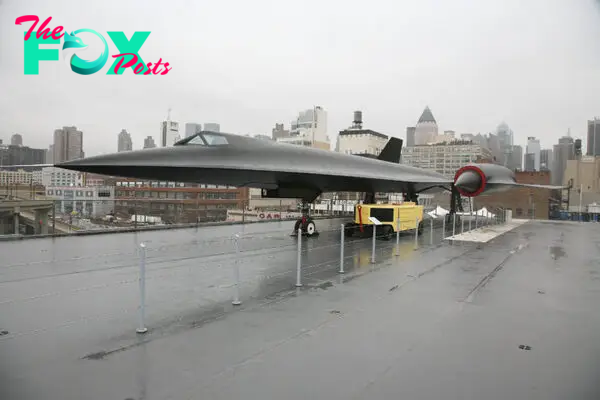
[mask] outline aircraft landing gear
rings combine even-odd
[[[310,218],[309,213],[310,205],[303,201],[301,210],[302,212],[302,218],[298,219],[294,226],[294,231],[292,232],[292,236],[297,236],[298,232],[298,229],[302,228],[302,235],[312,237],[310,236],[315,236],[319,234],[316,229],[316,225],[312,218]]]

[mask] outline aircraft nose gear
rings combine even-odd
[[[294,231],[291,236],[297,236],[299,227],[302,229],[302,235],[307,236],[315,236],[319,234],[316,228],[316,224],[308,214],[309,208],[308,204],[302,204],[302,211],[303,215],[302,218],[297,220],[294,227]]]
[[[293,231],[292,236],[297,236],[298,230],[300,228],[302,228],[302,235],[307,236],[314,236],[319,234],[316,229],[316,225],[314,221],[310,218],[303,218],[296,221],[294,228],[294,233]]]

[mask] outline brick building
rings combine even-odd
[[[227,209],[241,209],[245,207],[249,198],[248,188],[236,188],[232,187],[201,184],[191,184],[171,182],[156,182],[117,178],[114,183],[115,187],[115,212],[119,215],[142,215],[159,216],[166,222],[181,223],[201,221],[217,221],[226,219]]]
[[[518,218],[531,218],[535,209],[535,219],[548,219],[551,205],[558,205],[561,195],[559,191],[544,189],[520,188],[516,188],[504,192],[491,194],[483,194],[474,198],[475,209],[479,209],[485,207],[491,210],[496,210],[502,208],[512,210],[513,217]],[[549,171],[531,172],[515,172],[515,178],[518,183],[547,185],[551,185],[551,176]]]

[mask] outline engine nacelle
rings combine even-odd
[[[510,189],[516,182],[514,172],[504,166],[493,164],[470,164],[463,167],[456,172],[454,180],[454,186],[461,195],[467,197],[475,197],[483,193],[502,191]]]

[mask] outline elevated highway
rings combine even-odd
[[[37,213],[36,210],[45,209],[50,213],[56,200],[49,198],[34,191],[19,189],[21,190],[13,190],[8,197],[0,200],[0,204],[6,203],[6,207],[9,208],[11,204],[17,203],[21,204],[18,212],[20,215],[19,223],[26,224],[30,229],[26,229],[32,234],[65,233],[75,232],[78,228],[63,222],[58,221],[46,214],[45,218],[41,213]],[[13,221],[5,232],[0,231],[0,234],[19,234],[17,226]],[[16,209],[13,209],[13,217],[17,213]],[[17,221],[16,216],[13,220]]]
[[[49,200],[37,200],[5,199],[0,201],[0,235],[16,234],[20,234],[20,225],[24,224],[29,228],[25,228],[33,234],[49,234],[49,219],[48,215],[53,207],[53,201]]]

